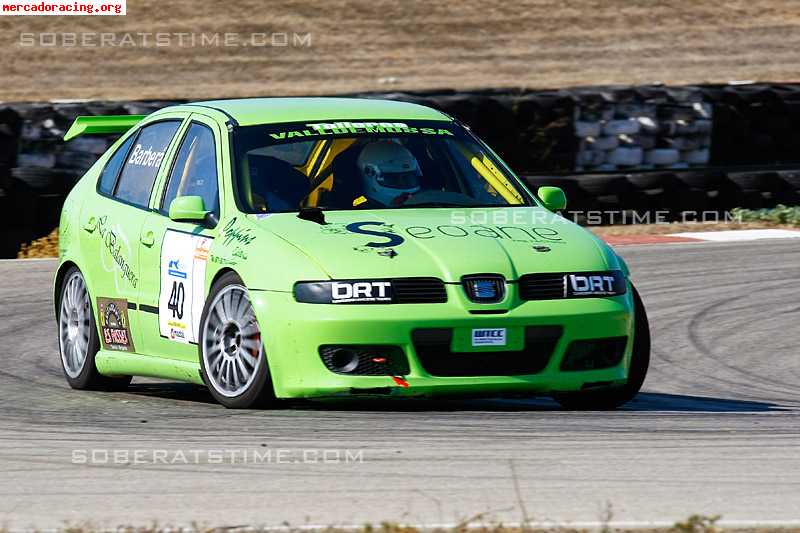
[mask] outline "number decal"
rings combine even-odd
[[[161,280],[159,300],[159,327],[161,335],[177,342],[189,343],[197,341],[200,318],[205,301],[205,276],[208,254],[213,239],[200,235],[195,235],[169,230],[164,236],[161,253]]]
[[[173,284],[172,289],[168,303],[167,308],[171,310],[173,318],[182,319],[183,317],[184,311],[185,291],[183,282],[174,281]]]

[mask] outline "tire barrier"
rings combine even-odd
[[[800,205],[800,170],[760,171],[724,171],[708,169],[700,171],[639,173],[568,176],[524,175],[524,179],[532,190],[545,185],[558,186],[565,190],[568,200],[568,212],[579,220],[585,219],[589,212],[603,212],[595,215],[602,218],[603,223],[628,223],[638,215],[640,220],[648,212],[650,220],[689,221],[700,221],[696,212],[706,212],[709,220],[724,220],[724,214],[736,207],[754,209],[772,207],[779,205]]]
[[[64,134],[77,116],[109,114],[144,114],[152,112],[174,102],[138,102],[124,103],[102,102],[75,103],[54,103],[8,104],[0,109],[0,223],[4,229],[0,236],[0,258],[16,257],[20,245],[48,234],[57,226],[63,201],[73,185],[109,146],[115,140],[114,136],[79,137],[67,143],[62,140]]]
[[[351,95],[409,101],[437,108],[467,124],[533,186],[556,185],[565,189],[571,211],[585,212],[595,210],[648,212],[659,211],[677,218],[682,211],[725,211],[735,207],[754,208],[800,204],[800,127],[800,84],[731,84],[670,87],[664,85],[589,87],[554,90],[493,89],[465,92],[444,90],[409,93],[371,93]],[[49,233],[57,223],[61,204],[74,183],[108,147],[115,137],[79,137],[65,144],[63,134],[77,115],[146,114],[178,101],[84,102],[0,104],[0,222],[5,230],[0,236],[0,257],[14,257],[20,244]]]

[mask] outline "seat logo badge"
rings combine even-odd
[[[472,301],[478,303],[495,303],[500,301],[504,298],[505,292],[505,280],[501,277],[468,277],[463,279],[463,285],[468,298]]]

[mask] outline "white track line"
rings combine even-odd
[[[800,238],[800,231],[781,229],[750,229],[748,230],[731,230],[719,231],[697,232],[689,232],[669,234],[668,236],[692,238],[699,239],[704,241],[727,242],[735,242],[768,239],[795,238]]]

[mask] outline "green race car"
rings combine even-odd
[[[216,399],[227,407],[242,408],[298,397],[548,394],[569,408],[614,408],[633,398],[642,385],[649,363],[650,340],[647,318],[624,261],[600,239],[556,214],[567,205],[562,190],[543,186],[535,197],[494,152],[459,122],[431,108],[394,101],[336,98],[278,98],[211,101],[169,107],[147,116],[79,117],[64,138],[93,133],[123,133],[77,184],[65,202],[60,221],[60,260],[54,290],[61,359],[67,382],[77,389],[117,389],[127,386],[135,374],[205,384]]]

